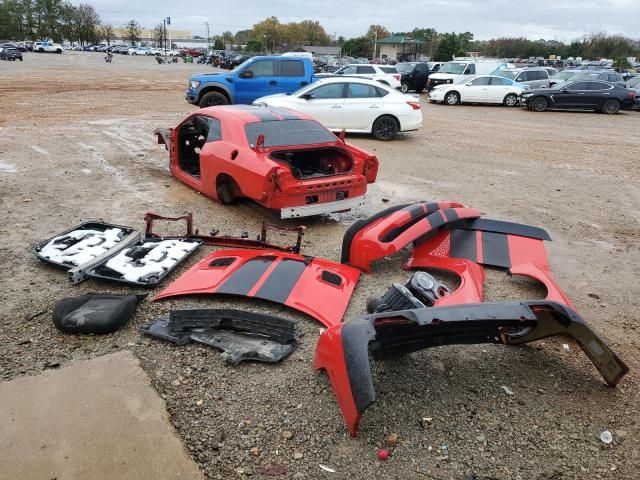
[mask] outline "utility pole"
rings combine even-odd
[[[204,22],[206,27],[206,33],[207,49],[209,49],[209,45],[210,43],[209,38],[210,40],[209,29],[209,24],[208,22]]]
[[[166,18],[164,18],[163,21],[163,35],[161,39],[161,46],[163,46],[164,50],[165,58],[167,54],[166,42],[167,34],[166,22]]]
[[[375,35],[374,46],[373,59],[378,58],[376,57],[377,47],[377,41],[378,33],[376,29],[374,33]]]
[[[170,29],[168,31],[169,49],[170,51],[172,47],[171,42],[171,38]],[[170,17],[166,17],[166,25],[171,25],[171,19]]]

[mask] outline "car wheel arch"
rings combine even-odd
[[[217,200],[224,205],[232,203],[243,196],[239,185],[232,175],[225,172],[219,172],[216,177],[215,189]]]
[[[233,102],[232,97],[230,92],[222,86],[209,86],[211,87],[206,87],[201,90],[198,94],[198,104],[202,99],[202,97],[208,93],[215,92],[219,93],[225,96],[231,105]]]

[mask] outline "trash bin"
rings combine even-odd
[[[184,63],[193,63],[193,57],[188,55],[184,57],[183,58]]]

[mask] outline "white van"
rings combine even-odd
[[[489,59],[485,60],[479,59],[455,59],[452,61],[448,62],[441,66],[438,72],[430,75],[427,85],[429,91],[433,89],[436,85],[453,83],[466,76],[477,75],[487,75],[499,68],[515,68],[512,64],[507,63],[503,61]]]

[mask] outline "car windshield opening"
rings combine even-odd
[[[415,66],[415,64],[399,64],[395,67],[398,73],[404,73],[411,72]]]
[[[269,121],[249,123],[245,125],[245,130],[248,142],[251,147],[255,147],[257,137],[261,134],[265,136],[264,147],[271,147],[332,143],[336,141],[337,137],[317,122],[313,120],[282,120],[278,121]]]

